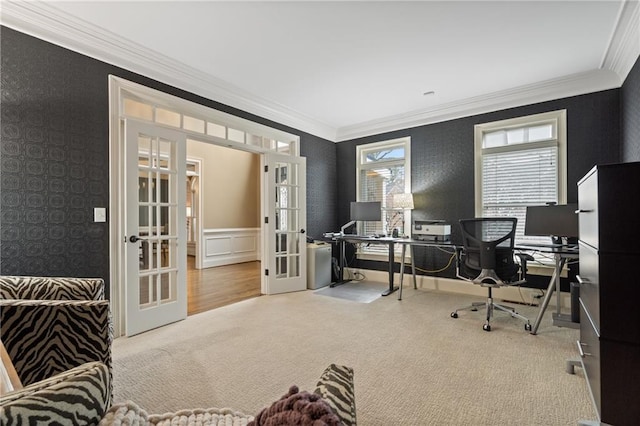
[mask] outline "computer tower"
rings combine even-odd
[[[328,285],[331,283],[332,251],[331,244],[321,242],[307,243],[307,289],[318,289]]]

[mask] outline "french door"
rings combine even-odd
[[[187,317],[186,261],[186,139],[184,133],[129,119],[125,121],[125,235],[124,239],[126,264],[125,303],[125,335],[134,335]]]
[[[268,153],[264,155],[265,163],[265,178],[263,182],[267,187],[263,190],[264,198],[265,226],[263,256],[266,260],[266,268],[263,275],[262,284],[262,294],[275,294],[302,290],[306,288],[306,158],[279,154]]]

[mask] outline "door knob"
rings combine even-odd
[[[141,240],[142,239],[135,235],[132,235],[129,239],[130,242],[135,243]]]
[[[305,229],[301,229],[300,232],[302,234],[303,234],[307,231]]]

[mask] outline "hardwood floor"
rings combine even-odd
[[[188,269],[187,274],[188,315],[199,313],[250,298],[260,296],[260,277],[261,263],[257,261],[217,267],[199,270],[195,269],[195,257],[187,256]]]

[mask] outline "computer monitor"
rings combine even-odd
[[[350,211],[350,221],[381,221],[381,202],[376,201],[374,202],[351,202]]]
[[[579,237],[578,216],[575,212],[577,209],[577,204],[568,204],[564,205],[528,206],[526,210],[526,217],[524,234],[530,236],[550,236],[557,243],[559,237],[575,238]]]

